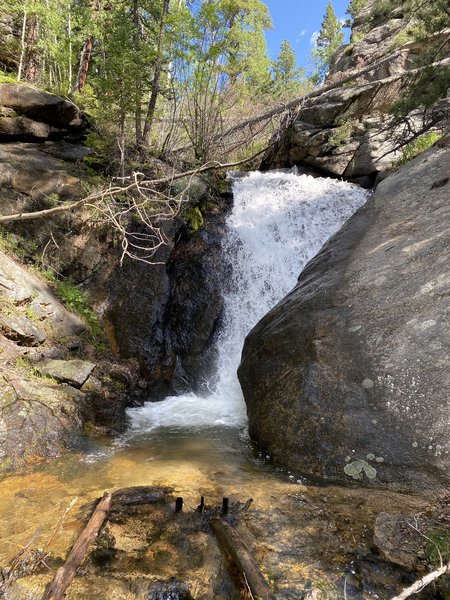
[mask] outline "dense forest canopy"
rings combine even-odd
[[[306,76],[305,69],[297,69],[295,52],[289,41],[282,42],[277,60],[271,61],[268,56],[265,32],[272,27],[268,6],[261,0],[55,0],[0,0],[0,12],[12,24],[13,36],[1,36],[0,48],[5,74],[13,80],[34,84],[57,94],[69,96],[91,116],[103,138],[108,139],[121,165],[127,156],[143,157],[149,152],[163,157],[176,148],[190,147],[194,160],[201,162],[218,156],[219,149],[217,143],[218,134],[241,120],[299,96],[324,81],[335,53],[345,42],[341,24],[330,1],[327,6],[311,59],[314,66]],[[448,50],[437,33],[445,31],[449,21],[449,12],[445,0],[424,3],[419,0],[377,0],[366,18],[368,27],[377,14],[391,14],[401,11],[410,17],[411,23],[406,34],[417,40],[435,34],[437,44],[428,44],[427,56],[421,55],[421,61],[438,60]],[[432,85],[426,86],[429,102],[440,95],[448,82],[448,75],[433,78]],[[246,151],[257,149],[262,144],[261,129],[256,128],[245,140]],[[347,11],[353,21],[368,2],[364,0],[351,0]],[[244,143],[238,141],[231,150],[238,158]],[[415,93],[416,105],[424,94]],[[423,74],[419,87],[424,89]],[[271,135],[266,128],[265,141]]]

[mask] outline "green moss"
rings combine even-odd
[[[396,166],[400,166],[405,164],[417,156],[421,153],[428,149],[434,144],[442,137],[443,133],[433,132],[428,132],[404,147],[402,151],[402,157],[396,162]]]
[[[353,126],[351,121],[345,121],[333,130],[328,140],[328,142],[331,146],[336,147],[347,144],[350,139],[353,131]]]
[[[57,279],[52,271],[45,271],[44,275],[58,297],[68,310],[79,315],[84,321],[88,328],[92,344],[100,351],[105,351],[107,347],[102,326],[90,304],[87,294],[82,290],[70,279]]]
[[[35,323],[40,323],[41,319],[39,317],[36,313],[31,306],[26,306],[25,310],[25,314],[27,318],[31,320]]]
[[[433,567],[439,567],[442,559],[443,564],[450,562],[450,532],[444,529],[437,529],[427,532],[428,543],[425,548],[425,554],[428,561]]]
[[[186,221],[187,226],[190,233],[194,233],[199,229],[204,226],[204,219],[202,214],[199,208],[195,207],[188,210],[183,215]]]
[[[12,459],[8,457],[9,458],[6,458],[2,461],[0,463],[0,470],[5,470],[9,469],[12,465]]]
[[[28,359],[22,356],[18,356],[15,361],[15,367],[20,370],[26,372],[26,378],[31,379],[38,380],[44,384],[49,385],[57,385],[58,383],[56,379],[48,375],[41,373],[37,368],[32,365]]]

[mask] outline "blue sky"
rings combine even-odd
[[[270,57],[273,61],[278,55],[281,42],[287,38],[296,52],[298,65],[306,66],[312,46],[311,41],[313,34],[319,30],[329,0],[264,0],[269,8],[273,23],[274,29],[266,33]],[[338,18],[346,18],[345,13],[350,0],[331,0]]]

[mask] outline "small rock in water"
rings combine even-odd
[[[148,600],[193,600],[187,585],[179,582],[175,578],[167,582],[156,582],[152,584],[149,590]]]

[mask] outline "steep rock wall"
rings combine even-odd
[[[294,290],[260,321],[246,339],[239,374],[248,410],[250,435],[281,465],[330,480],[357,481],[370,485],[392,485],[414,490],[448,485],[450,469],[449,308],[449,183],[450,141],[448,135],[438,145],[381,182],[372,198],[324,247],[302,273]]]
[[[261,169],[267,169],[297,166],[312,168],[323,174],[345,178],[371,188],[379,173],[387,171],[401,155],[400,144],[422,131],[424,120],[435,123],[438,129],[446,128],[450,106],[450,100],[444,97],[427,111],[426,117],[422,111],[413,111],[406,120],[394,121],[390,116],[390,111],[408,87],[408,70],[416,66],[415,60],[423,49],[415,42],[402,39],[407,24],[400,9],[390,15],[371,16],[374,2],[370,0],[355,21],[350,44],[340,49],[336,55],[325,84],[336,84],[336,88],[309,99],[300,108],[294,121],[267,153],[262,162]],[[442,44],[449,46],[448,33],[442,35]],[[340,81],[354,75],[354,81],[340,85]]]

